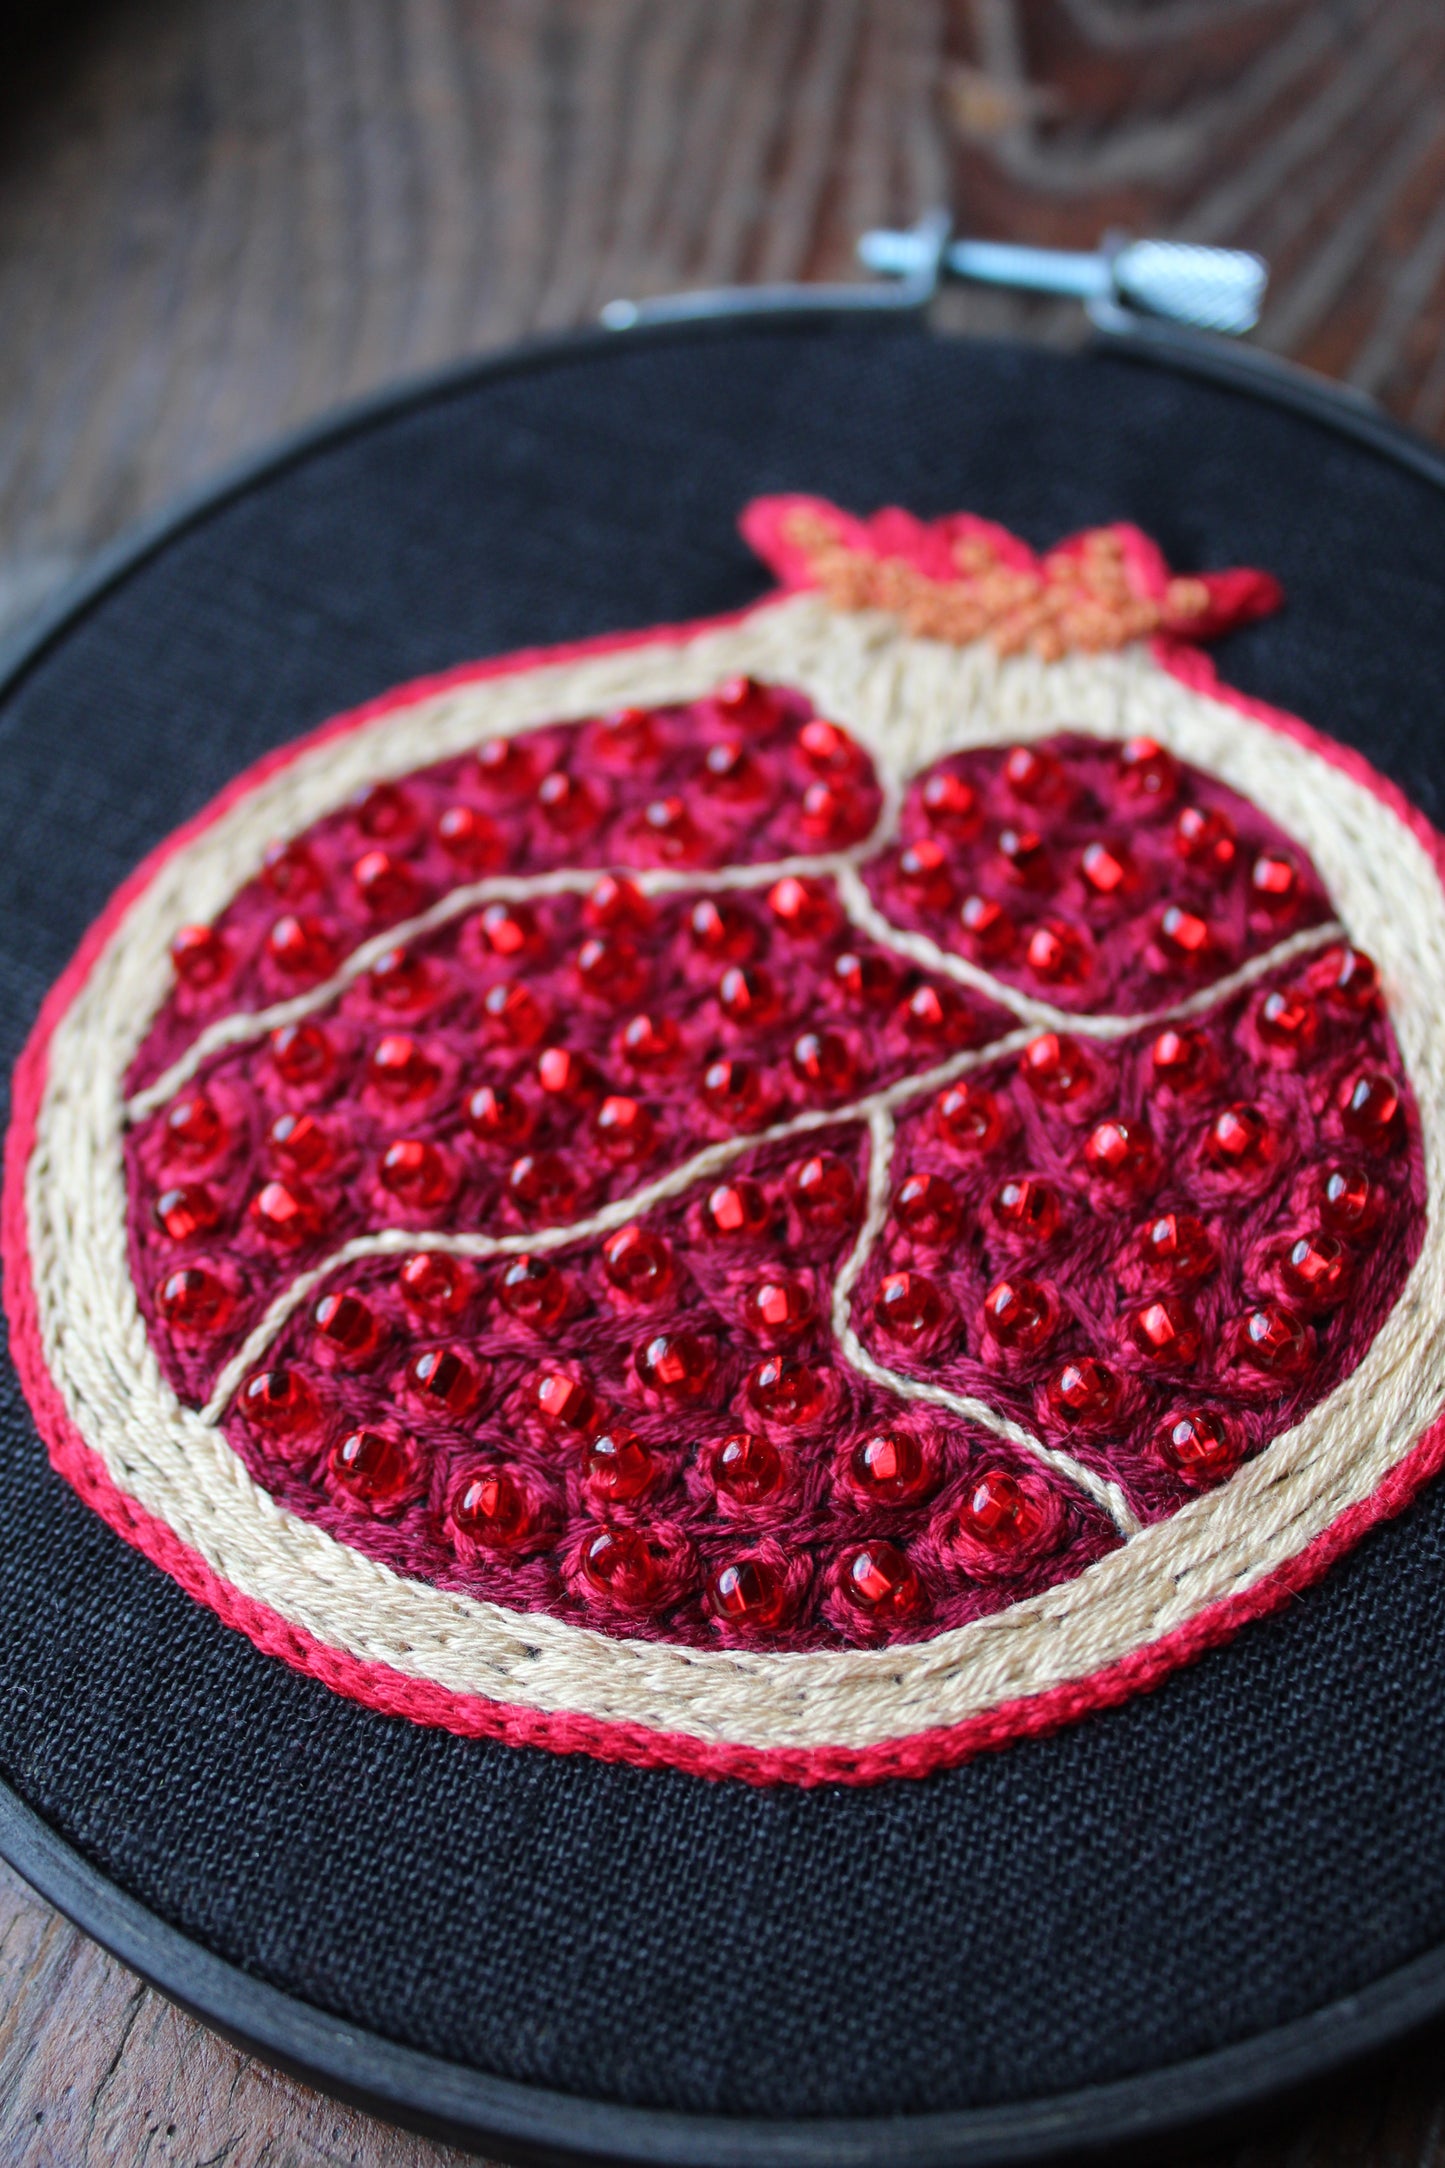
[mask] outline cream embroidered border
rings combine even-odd
[[[44,1356],[71,1418],[117,1484],[237,1589],[325,1644],[457,1693],[754,1747],[870,1747],[1078,1679],[1152,1642],[1291,1559],[1349,1507],[1369,1497],[1445,1400],[1445,1218],[1440,1195],[1445,1134],[1445,894],[1424,845],[1375,793],[1300,743],[1176,682],[1141,649],[1050,664],[903,638],[888,619],[836,615],[812,595],[766,604],[737,625],[478,681],[400,707],[290,762],[167,862],[133,905],[55,1033],[26,1192],[32,1259]],[[130,1283],[125,1226],[122,1076],[168,988],[167,942],[180,923],[213,916],[256,869],[268,841],[306,826],[362,784],[458,752],[486,737],[619,704],[693,698],[737,670],[795,683],[857,734],[895,785],[951,748],[1037,738],[1069,725],[1111,738],[1147,733],[1256,800],[1312,855],[1350,932],[1377,960],[1420,1111],[1429,1197],[1425,1243],[1400,1301],[1360,1365],[1335,1393],[1224,1485],[1100,1560],[1075,1580],[982,1621],[902,1649],[797,1654],[703,1651],[622,1639],[413,1583],[283,1511],[252,1481],[218,1430],[179,1404],[160,1375]]]

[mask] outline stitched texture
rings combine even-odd
[[[49,1809],[169,1911],[273,1973],[402,2031],[505,2068],[634,2097],[803,2111],[998,2096],[1139,2064],[1250,2027],[1401,1957],[1438,1931],[1432,1799],[1438,1578],[1427,1510],[1382,1533],[1303,1604],[1119,1716],[912,1790],[805,1800],[612,1772],[593,1763],[517,1757],[388,1725],[267,1666],[43,1484],[31,1512],[75,1545],[75,1597],[60,1601],[56,1552],[9,1624],[19,1676],[39,1681],[57,1659],[84,1677],[86,1637],[106,1652],[82,1718],[68,1690],[64,1729],[11,1696],[6,1753]],[[1333,614],[1328,652],[1263,632],[1229,666],[1335,728],[1366,733],[1370,751],[1427,795],[1407,739],[1414,701],[1431,710],[1429,499],[1393,479],[1374,557],[1355,608]],[[1303,556],[1261,494],[1293,429],[1304,471],[1348,496],[1351,531],[1377,507],[1371,463],[1275,419],[1252,436],[1234,401],[1190,392],[1188,441],[1227,442],[1256,526],[1243,543],[1197,479],[1185,562],[1255,556],[1286,571],[1297,615],[1319,605],[1326,567],[1347,561],[1328,488]],[[1069,419],[1079,502],[1031,479],[1021,508],[990,468],[951,472],[940,500],[984,502],[1053,534],[1119,505],[1164,532],[1156,438],[1178,409],[1125,370],[1089,370],[1090,416],[1113,421],[1108,498],[1093,484],[1089,433]],[[383,654],[348,565],[346,661],[284,714],[269,652],[267,711],[279,737],[370,683],[525,633],[524,611],[480,639],[471,613],[448,651],[431,574],[394,648]],[[213,721],[191,804],[243,758],[222,671],[180,695],[176,670],[236,611],[236,561],[209,587],[205,548],[192,555],[182,648],[166,630],[167,704]],[[769,411],[787,412],[793,473],[804,421],[845,353],[753,343]],[[67,942],[123,867],[179,810],[128,790],[119,809],[140,828],[95,834]],[[888,359],[893,406],[936,447],[957,395],[956,361],[894,354]],[[51,665],[49,697],[133,715],[135,648],[105,642],[84,642],[90,692]],[[54,738],[25,793],[47,836],[85,834],[93,799],[55,764]],[[31,1004],[64,947],[38,914],[26,923],[14,970]],[[834,1953],[896,1938],[903,1919],[911,1958],[880,2005],[870,1972]],[[341,512],[337,468],[313,497],[288,500],[295,548]],[[740,582],[649,594],[647,615],[742,599]],[[977,1858],[1006,1861],[1015,1903],[977,1907]],[[859,442],[844,475],[815,447],[809,478],[858,499]],[[486,1888],[440,1832],[486,1829]],[[904,455],[871,493],[928,501]],[[302,624],[270,558],[266,618]],[[152,1686],[156,1620],[174,1654],[163,1703]],[[282,656],[280,685],[319,669],[315,642]],[[601,625],[641,613],[589,586]],[[525,1781],[516,1807],[548,1834],[539,1851],[502,1802]],[[438,430],[439,472],[456,461],[455,413]],[[700,565],[691,497],[677,563]],[[987,382],[1006,412],[1021,363]],[[593,1911],[573,1878],[583,1830]],[[572,1803],[561,1868],[552,1866],[563,1798]],[[23,1492],[27,1460],[14,1452],[5,1479]],[[1359,1661],[1385,1617],[1380,1661]],[[868,358],[847,356],[849,399]],[[5,1541],[26,1525],[16,1491]]]

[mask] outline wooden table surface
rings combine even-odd
[[[1109,225],[1260,248],[1275,268],[1261,341],[1363,388],[1424,431],[1445,436],[1445,14],[1434,0],[137,0],[24,6],[0,6],[0,406],[0,631],[17,624],[125,524],[306,417],[388,381],[540,330],[585,323],[608,298],[742,279],[849,276],[855,234],[945,201],[973,232],[1087,246]],[[423,2166],[461,2157],[345,2110],[247,2060],[168,2006],[0,1868],[0,2158],[7,2163]],[[1238,2168],[1445,2167],[1445,2036],[1437,2035],[1254,2139],[1209,2154]],[[1080,332],[1073,306],[953,291],[939,309],[946,328],[1066,341]]]

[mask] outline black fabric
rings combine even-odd
[[[261,1977],[398,2040],[510,2077],[622,2102],[785,2116],[919,2110],[1034,2097],[1168,2063],[1303,2014],[1445,1938],[1445,1492],[1375,1534],[1316,1590],[1142,1701],[925,1782],[801,1795],[465,1742],[369,1714],[258,1654],[107,1531],[50,1472],[10,1379],[0,1385],[0,1771],[54,1826],[161,1916]],[[1291,606],[1227,648],[1226,675],[1357,744],[1438,819],[1445,810],[1439,717],[1445,712],[1445,498],[1366,450],[1240,396],[1132,365],[884,334],[777,329],[587,352],[478,382],[314,452],[185,532],[80,621],[0,708],[0,1028],[7,1065],[78,936],[140,854],[261,750],[404,677],[509,647],[730,608],[764,585],[732,522],[755,491],[814,489],[853,507],[974,508],[1044,544],[1087,522],[1134,517],[1182,568],[1254,561],[1284,578]]]

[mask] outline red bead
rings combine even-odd
[[[400,1138],[388,1145],[379,1162],[378,1180],[387,1193],[410,1208],[431,1210],[443,1204],[450,1196],[454,1186],[451,1168],[440,1149],[428,1141],[415,1138]]]
[[[984,1323],[989,1333],[999,1346],[1012,1351],[1030,1353],[1040,1351],[1052,1338],[1059,1322],[1056,1300],[1048,1288],[1028,1278],[1000,1280],[987,1294],[983,1307]]]
[[[654,1482],[658,1473],[657,1463],[647,1447],[630,1431],[616,1427],[599,1435],[588,1445],[583,1464],[584,1481],[591,1502],[604,1505],[630,1502],[643,1495]]]
[[[580,1203],[581,1189],[577,1177],[565,1159],[557,1152],[543,1151],[521,1155],[512,1163],[507,1182],[508,1195],[527,1217],[549,1222],[561,1222],[574,1215]]]
[[[367,987],[372,1000],[398,1014],[414,1014],[430,1006],[437,995],[442,980],[441,971],[428,959],[401,947],[386,952],[367,973]]]
[[[1144,1124],[1136,1120],[1111,1119],[1100,1123],[1092,1130],[1084,1146],[1084,1164],[1092,1180],[1113,1190],[1141,1194],[1157,1182],[1160,1170],[1152,1136]]]
[[[1201,969],[1213,957],[1215,946],[1213,932],[1207,920],[1181,906],[1171,904],[1161,913],[1156,927],[1154,953],[1161,969]]]
[[[1004,1106],[994,1094],[981,1086],[961,1081],[948,1087],[939,1095],[934,1107],[934,1124],[942,1140],[958,1152],[972,1156],[985,1157],[997,1149],[1007,1136],[1009,1125]]]
[[[529,1497],[520,1482],[505,1467],[474,1471],[456,1490],[449,1513],[454,1527],[467,1540],[492,1548],[509,1549],[530,1534],[534,1522]]]
[[[746,1506],[760,1503],[781,1489],[784,1475],[783,1462],[775,1446],[766,1439],[750,1433],[734,1433],[723,1439],[714,1450],[710,1463],[713,1486],[735,1503]]]
[[[1029,805],[1060,804],[1070,795],[1067,773],[1059,759],[1044,749],[1019,745],[1009,752],[1003,766],[1003,778],[1007,787],[1016,798]]]
[[[648,1073],[666,1071],[680,1059],[683,1049],[681,1030],[674,1019],[665,1015],[657,1017],[640,1015],[631,1019],[620,1034],[618,1045],[622,1058],[631,1068]]]
[[[956,889],[948,855],[944,847],[933,838],[921,838],[900,850],[897,861],[897,879],[905,894],[917,905],[934,910],[947,910],[955,900]]]
[[[440,1323],[456,1321],[463,1313],[470,1299],[472,1283],[469,1269],[459,1260],[442,1251],[420,1251],[404,1260],[398,1272],[398,1286],[404,1305],[422,1318]]]
[[[1154,1449],[1159,1458],[1192,1486],[1205,1486],[1232,1473],[1242,1457],[1243,1445],[1235,1426],[1222,1414],[1213,1410],[1177,1410],[1166,1418],[1154,1434]]]
[[[1118,900],[1130,893],[1137,885],[1137,871],[1129,855],[1121,846],[1095,841],[1087,846],[1081,857],[1080,870],[1085,885],[1096,897],[1108,901]]]
[[[577,953],[575,968],[579,985],[586,995],[610,1007],[629,1007],[641,997],[647,985],[649,972],[637,949],[629,941],[605,936],[593,936],[584,941]]]
[[[755,735],[768,734],[776,727],[781,711],[775,692],[752,677],[739,675],[729,678],[714,694],[709,704],[718,717],[734,727]]]
[[[484,1085],[471,1092],[464,1101],[463,1114],[468,1127],[479,1141],[488,1145],[515,1145],[530,1133],[532,1122],[531,1110],[518,1092],[507,1086]]]
[[[945,1316],[945,1305],[938,1288],[925,1276],[907,1271],[885,1275],[880,1283],[874,1298],[873,1308],[875,1320],[890,1337],[906,1346],[915,1346],[936,1333]]]
[[[751,957],[759,947],[759,927],[747,910],[730,900],[703,899],[694,906],[689,916],[689,932],[693,947],[718,962],[742,963]]]
[[[1126,1334],[1135,1351],[1148,1363],[1161,1367],[1188,1367],[1198,1360],[1202,1344],[1202,1331],[1198,1320],[1189,1304],[1177,1296],[1169,1295],[1155,1298],[1132,1312],[1126,1320]]]
[[[915,1502],[933,1487],[934,1473],[916,1438],[904,1431],[873,1434],[856,1443],[848,1459],[849,1479],[863,1497],[880,1505],[903,1505]]]
[[[294,1443],[314,1435],[321,1428],[323,1417],[316,1395],[302,1372],[282,1365],[269,1371],[252,1374],[243,1384],[238,1399],[240,1410],[249,1425],[266,1437],[283,1443]]]
[[[411,915],[419,903],[420,891],[416,875],[405,862],[382,850],[372,850],[362,855],[352,866],[352,879],[365,909],[376,919],[393,920]]]
[[[546,1033],[548,1022],[546,1014],[536,998],[524,984],[499,982],[488,989],[482,1000],[482,1022],[486,1037],[494,1043],[520,1050],[535,1046]]]
[[[846,1098],[856,1087],[858,1079],[857,1061],[852,1047],[839,1033],[807,1031],[795,1039],[790,1056],[793,1073],[810,1097],[823,1102]]]
[[[822,776],[850,775],[866,766],[866,758],[854,740],[839,726],[820,717],[814,717],[802,726],[795,741],[796,750],[805,765],[815,774]]]
[[[1046,1180],[1024,1176],[1009,1178],[1000,1183],[989,1200],[989,1213],[995,1225],[1006,1240],[1021,1245],[1048,1244],[1057,1233],[1062,1220],[1062,1202],[1056,1188]]]
[[[1348,1240],[1369,1231],[1378,1216],[1379,1199],[1367,1175],[1358,1167],[1336,1163],[1320,1171],[1316,1191],[1321,1219],[1326,1227]]]
[[[290,1170],[304,1174],[316,1174],[330,1165],[335,1155],[331,1138],[325,1126],[310,1113],[286,1113],[275,1119],[268,1132],[267,1142],[272,1155]]]
[[[275,842],[267,848],[262,865],[262,880],[272,894],[289,903],[294,903],[316,893],[322,885],[321,873],[313,854],[303,841]]]
[[[1032,891],[1045,891],[1055,886],[1055,873],[1050,853],[1041,836],[1034,830],[1008,827],[1001,831],[997,840],[997,849],[1007,872],[1018,885]]]
[[[963,776],[947,771],[935,771],[925,780],[920,795],[924,815],[930,825],[959,840],[970,840],[979,832],[982,817],[976,790]]]
[[[1122,1390],[1121,1381],[1107,1366],[1091,1355],[1067,1360],[1048,1380],[1045,1391],[1048,1408],[1056,1421],[1085,1428],[1099,1427],[1110,1422],[1117,1412]]]
[[[766,1558],[748,1557],[726,1563],[712,1574],[707,1587],[708,1604],[717,1617],[736,1628],[765,1629],[778,1625],[789,1607],[789,1591],[784,1574],[778,1566]]]
[[[557,1369],[547,1368],[538,1373],[532,1384],[530,1398],[536,1411],[550,1427],[590,1436],[596,1428],[599,1413],[595,1395],[587,1383]]]
[[[975,894],[965,899],[960,912],[960,921],[966,944],[971,954],[984,963],[1000,963],[1012,953],[1017,941],[1017,930],[1014,920],[1002,905],[990,898]]]
[[[775,1353],[754,1367],[747,1380],[747,1393],[750,1403],[765,1420],[789,1427],[803,1427],[817,1421],[827,1406],[828,1394],[825,1376],[809,1365]]]
[[[494,800],[514,800],[531,790],[535,774],[535,762],[531,749],[512,738],[498,737],[483,744],[476,756],[477,781],[488,797]]]
[[[1346,1133],[1371,1151],[1384,1152],[1399,1144],[1403,1129],[1400,1089],[1389,1075],[1375,1071],[1361,1071],[1343,1081],[1335,1097],[1341,1122]]]
[[[228,1126],[212,1100],[200,1093],[173,1102],[166,1112],[162,1127],[164,1156],[167,1164],[204,1165],[218,1157],[229,1141]]]
[[[203,991],[220,984],[229,973],[231,961],[229,949],[224,937],[213,927],[201,925],[182,926],[171,942],[170,955],[177,979],[190,990]]]
[[[604,1099],[594,1119],[593,1135],[598,1146],[610,1159],[621,1162],[636,1162],[646,1158],[654,1149],[656,1142],[656,1125],[651,1112],[635,1098],[622,1095],[610,1095]]]
[[[1020,1074],[1036,1096],[1047,1104],[1065,1106],[1074,1103],[1089,1092],[1094,1082],[1095,1072],[1089,1057],[1077,1041],[1064,1034],[1045,1033],[1031,1041],[1020,1057]]]
[[[504,840],[493,822],[474,808],[463,804],[446,807],[436,822],[436,838],[446,855],[460,870],[475,875],[494,869],[502,863],[505,855]]]
[[[594,790],[586,781],[559,770],[553,770],[542,779],[537,791],[538,808],[547,826],[560,837],[576,838],[595,828],[601,818],[602,808]]]
[[[1310,966],[1305,977],[1310,989],[1333,1008],[1349,1014],[1362,1015],[1374,1008],[1379,996],[1379,982],[1377,968],[1368,956],[1347,944],[1329,947]]]
[[[866,1615],[879,1620],[907,1619],[923,1607],[923,1590],[918,1575],[904,1552],[898,1546],[883,1540],[874,1540],[843,1553],[839,1585],[845,1598]]]
[[[1319,1035],[1319,1016],[1314,1000],[1296,990],[1275,989],[1265,995],[1256,1009],[1255,1024],[1261,1040],[1272,1056],[1296,1063],[1307,1061],[1316,1048]]]
[[[1121,802],[1135,811],[1142,813],[1163,809],[1172,803],[1177,794],[1180,780],[1178,765],[1173,756],[1155,741],[1147,737],[1134,737],[1125,742],[1118,756],[1116,775],[1117,794]]]
[[[766,1089],[762,1078],[750,1064],[736,1060],[720,1060],[710,1064],[704,1073],[702,1084],[702,1097],[709,1111],[716,1117],[735,1129],[752,1127],[762,1118],[767,1102]]]
[[[157,1224],[171,1241],[185,1242],[214,1231],[219,1222],[220,1212],[214,1195],[205,1184],[192,1183],[168,1188],[159,1195],[154,1206],[154,1216]]]
[[[523,1255],[509,1260],[497,1281],[497,1299],[509,1316],[536,1332],[546,1332],[558,1323],[568,1307],[570,1293],[567,1281],[555,1264],[545,1257]]]
[[[386,1335],[383,1323],[364,1298],[353,1290],[339,1289],[322,1296],[313,1309],[312,1320],[319,1354],[328,1364],[355,1369],[367,1367],[381,1351]]]
[[[162,1319],[173,1331],[187,1336],[208,1337],[224,1330],[229,1323],[235,1306],[231,1291],[217,1269],[205,1259],[194,1261],[168,1274],[157,1287],[156,1302]]]
[[[961,1224],[962,1209],[956,1192],[947,1180],[933,1173],[916,1172],[906,1177],[894,1195],[894,1211],[898,1224],[911,1239],[928,1247],[945,1247],[953,1241]]]
[[[1189,867],[1216,880],[1225,878],[1232,870],[1237,857],[1237,842],[1232,824],[1223,813],[1187,805],[1178,813],[1174,832],[1175,848],[1178,855]]]
[[[700,786],[708,796],[727,803],[756,805],[771,795],[770,781],[766,771],[746,747],[734,738],[717,742],[707,749],[699,779]]]
[[[743,1302],[743,1318],[747,1330],[755,1336],[774,1341],[795,1339],[812,1322],[814,1308],[811,1290],[805,1281],[781,1274],[772,1274],[758,1281],[748,1290]]]
[[[1265,1302],[1249,1312],[1237,1323],[1236,1336],[1239,1352],[1258,1367],[1288,1377],[1298,1376],[1308,1367],[1314,1357],[1314,1342],[1310,1330],[1291,1310],[1280,1304]]]
[[[482,1380],[474,1366],[456,1350],[447,1348],[427,1348],[414,1353],[407,1366],[406,1383],[414,1399],[435,1415],[453,1420],[461,1420],[474,1408],[481,1394]]]
[[[792,938],[811,941],[819,939],[832,932],[838,920],[837,908],[830,894],[820,883],[793,876],[786,876],[773,886],[768,895],[769,907],[780,929]]]
[[[1180,1093],[1188,1093],[1203,1089],[1216,1075],[1216,1063],[1211,1045],[1205,1034],[1197,1029],[1170,1027],[1162,1031],[1155,1040],[1151,1052],[1152,1082]]]
[[[668,863],[689,862],[700,856],[705,841],[685,800],[673,794],[652,800],[643,809],[635,824],[636,831],[652,855]]]
[[[1140,1230],[1137,1247],[1141,1260],[1149,1276],[1167,1284],[1188,1285],[1207,1277],[1217,1268],[1218,1255],[1204,1222],[1188,1213],[1171,1212],[1152,1219]]]
[[[294,1176],[287,1180],[266,1182],[249,1203],[248,1217],[253,1227],[267,1240],[283,1247],[292,1248],[320,1239],[327,1233],[330,1215],[322,1202],[302,1180]]]
[[[475,922],[487,947],[497,956],[508,961],[515,961],[537,951],[542,943],[535,914],[527,904],[495,902],[485,907]]]
[[[1036,1490],[1002,1468],[985,1468],[972,1481],[959,1514],[958,1531],[967,1540],[1005,1558],[1027,1550],[1045,1532],[1049,1517],[1046,1503]]]
[[[367,1080],[372,1090],[396,1107],[416,1106],[429,1098],[440,1082],[440,1067],[415,1039],[405,1034],[387,1034],[375,1045],[367,1061]]]
[[[707,1393],[715,1368],[715,1351],[711,1341],[685,1329],[655,1336],[637,1347],[634,1358],[637,1374],[644,1387],[668,1401],[677,1403],[696,1402]]]
[[[352,802],[353,817],[361,834],[374,841],[394,841],[410,833],[415,826],[415,814],[410,798],[399,786],[384,781],[364,789]]]
[[[860,953],[850,950],[839,953],[832,962],[832,981],[853,1007],[865,1011],[876,1011],[890,1007],[897,996],[901,979],[900,967],[880,951]]]
[[[710,1192],[703,1209],[703,1224],[709,1233],[726,1240],[754,1240],[767,1231],[771,1215],[766,1194],[758,1183],[745,1176],[731,1183],[720,1185]]]
[[[803,1218],[816,1225],[831,1226],[844,1224],[854,1212],[858,1196],[857,1184],[851,1168],[837,1156],[825,1152],[811,1155],[791,1168],[788,1178],[789,1194]]]
[[[327,978],[335,968],[336,948],[329,934],[317,919],[302,915],[288,914],[274,921],[267,936],[267,954],[275,967],[289,977],[300,981],[316,982]]]
[[[332,1476],[349,1492],[366,1503],[384,1503],[397,1497],[410,1484],[412,1472],[406,1449],[395,1438],[379,1430],[362,1428],[352,1431],[333,1448],[329,1461]]]
[[[576,1050],[552,1045],[542,1051],[537,1061],[537,1077],[542,1090],[558,1103],[580,1106],[594,1100],[600,1088],[600,1080],[593,1065],[586,1055]]]
[[[637,932],[647,929],[653,922],[652,907],[648,899],[636,885],[624,876],[609,873],[602,876],[591,890],[582,907],[582,919],[591,931],[599,933]]]
[[[1205,1134],[1204,1150],[1206,1160],[1219,1171],[1254,1180],[1269,1170],[1277,1156],[1278,1139],[1268,1120],[1258,1108],[1246,1103],[1238,1103],[1222,1111],[1210,1125]]]
[[[958,1046],[970,1043],[977,1035],[977,1019],[972,1009],[951,987],[926,982],[913,989],[901,1006],[897,1020],[908,1037],[917,1044]]]
[[[1080,986],[1088,976],[1092,959],[1091,945],[1085,933],[1063,921],[1050,919],[1037,926],[1028,937],[1025,954],[1028,967],[1037,978],[1046,984],[1070,987]]]
[[[666,1594],[669,1578],[667,1551],[645,1531],[620,1528],[602,1530],[587,1541],[582,1554],[582,1570],[588,1582],[600,1593],[624,1609],[650,1609]]]
[[[591,749],[608,765],[619,768],[645,767],[656,762],[662,749],[654,717],[649,710],[634,705],[606,713],[593,724],[590,734]]]
[[[1303,899],[1304,885],[1298,868],[1292,860],[1278,852],[1265,852],[1255,859],[1250,872],[1251,901],[1275,918],[1292,915]]]
[[[674,1268],[671,1250],[663,1238],[652,1231],[634,1224],[621,1229],[607,1238],[602,1251],[603,1271],[611,1287],[634,1303],[647,1304],[657,1302],[670,1292],[674,1279]]]
[[[749,968],[734,965],[724,973],[718,988],[718,1004],[730,1022],[741,1028],[756,1029],[772,1023],[782,1011],[782,1001],[771,975],[759,965]]]
[[[269,1043],[272,1062],[282,1082],[293,1088],[319,1085],[329,1077],[334,1065],[334,1052],[323,1026],[311,1022],[301,1022],[277,1028],[271,1033]]]
[[[802,831],[809,840],[824,846],[841,847],[858,841],[867,834],[876,816],[873,797],[864,787],[844,781],[816,781],[809,784],[802,796],[799,819]]]
[[[1328,1309],[1341,1303],[1350,1292],[1353,1279],[1353,1262],[1340,1237],[1324,1232],[1300,1236],[1287,1246],[1281,1259],[1280,1275],[1288,1291],[1307,1309]]]

